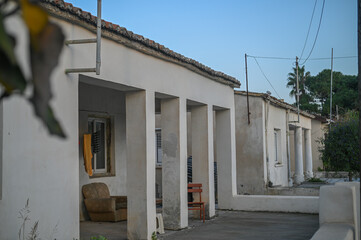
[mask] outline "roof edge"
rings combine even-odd
[[[269,95],[265,93],[248,92],[248,95],[253,97],[260,97],[264,99],[265,100],[269,100],[273,105],[286,109],[290,110],[293,112],[297,113],[297,108],[290,104],[279,99]],[[308,117],[314,119],[315,117],[315,115],[307,112],[305,111],[300,110],[300,114],[306,117]],[[245,96],[247,95],[247,92],[246,91],[242,91],[234,90],[235,94]]]
[[[235,78],[219,71],[216,71],[192,59],[175,52],[156,42],[127,30],[127,29],[118,25],[102,20],[102,37],[106,38],[148,55],[170,62],[180,65],[192,71],[215,81],[229,86],[233,88],[238,88],[242,84]],[[92,15],[92,14],[74,6],[70,3],[65,2],[62,0],[40,0],[40,5],[52,16],[66,21],[84,28],[94,33],[96,32],[96,27],[97,17]]]

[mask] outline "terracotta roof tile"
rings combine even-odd
[[[125,28],[107,21],[102,20],[102,28],[106,29],[129,39],[129,40],[141,43],[147,47],[151,48],[160,52],[168,56],[190,65],[192,65],[202,71],[206,72],[206,73],[216,77],[219,77],[229,82],[232,87],[240,87],[240,82],[235,78],[218,71],[216,71],[190,58],[188,58],[167,48],[163,45],[160,44],[141,35],[135,34]],[[61,10],[65,11],[91,24],[96,26],[97,21],[97,17],[88,12],[82,10],[82,9],[75,7],[70,3],[65,2],[62,0],[39,0],[44,4],[50,4]]]

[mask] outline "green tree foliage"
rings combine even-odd
[[[331,126],[331,131],[330,129],[326,135],[325,133],[325,138],[320,141],[323,145],[321,150],[322,158],[323,163],[326,171],[345,171],[349,172],[349,179],[352,180],[352,175],[359,171],[360,162],[358,157],[360,150],[358,144],[358,117],[359,113],[355,111],[351,111],[346,113],[344,118]]]
[[[310,72],[306,71],[304,66],[298,68],[299,90],[300,94],[299,99],[300,105],[300,109],[305,110],[311,112],[317,112],[318,110],[318,104],[314,102],[312,97],[309,92],[307,86],[307,81],[308,83],[310,76],[311,78]],[[288,81],[286,85],[288,88],[292,88],[289,95],[292,97],[295,97],[295,102],[297,102],[297,76],[296,67],[294,67],[292,73],[291,71],[288,75]]]
[[[315,76],[311,76],[309,72],[305,72],[305,66],[303,66],[299,68],[299,76],[300,98],[300,109],[325,116],[329,116],[330,108],[330,85],[331,69],[325,69]],[[335,114],[336,105],[338,106],[341,114],[343,114],[350,110],[358,110],[357,97],[357,77],[353,75],[345,75],[340,72],[333,72],[333,98],[332,103],[333,113]],[[290,96],[296,96],[296,68],[293,68],[293,72],[289,73],[286,86],[293,89],[290,92]]]
[[[333,98],[332,102],[333,112],[335,112],[335,106],[338,105],[342,114],[350,110],[354,110],[358,108],[357,103],[357,77],[352,75],[344,75],[340,72],[333,72]],[[328,116],[330,111],[330,83],[331,69],[325,69],[319,73],[315,76],[311,76],[306,83],[307,88],[309,91],[315,103],[319,103],[320,107],[319,113],[325,116]]]

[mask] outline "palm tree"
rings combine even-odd
[[[299,84],[300,98],[303,94],[304,97],[306,94],[306,89],[305,82],[306,84],[306,79],[310,77],[310,73],[309,71],[305,72],[305,66],[299,67],[298,65],[298,72]],[[289,95],[292,97],[295,97],[296,102],[297,101],[297,97],[296,93],[297,89],[297,80],[296,75],[297,75],[296,71],[296,67],[294,67],[293,70],[293,72],[289,72],[287,81],[288,80],[287,85],[286,83],[287,88],[292,88]]]

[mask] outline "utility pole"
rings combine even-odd
[[[245,54],[245,65],[246,79],[246,83],[247,99],[247,111],[248,121],[248,125],[250,125],[250,117],[249,102],[249,98],[248,83],[248,79],[247,64],[247,54]]]
[[[333,87],[332,89],[333,73],[333,49],[332,47],[331,56],[331,80],[330,95],[330,129],[331,131],[332,117],[332,93],[333,91],[332,92]]]
[[[358,15],[357,13],[358,21],[358,34],[357,32],[358,40],[358,102],[359,104],[357,105],[361,106],[361,0],[358,0]],[[361,114],[359,114],[359,148],[361,149]],[[361,174],[361,151],[359,153],[360,171]],[[361,191],[361,187],[360,185],[360,189]],[[361,207],[360,210],[361,212]]]
[[[299,69],[298,62],[298,58],[296,55],[296,91],[297,101],[297,105],[298,121],[299,124],[300,120],[300,115],[299,100],[299,80],[298,67]]]

